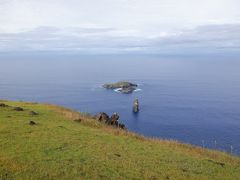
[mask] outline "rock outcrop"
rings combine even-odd
[[[114,112],[110,119],[110,124],[116,126],[118,126],[119,122],[118,124],[119,117],[118,113],[115,112],[115,114]]]
[[[103,112],[101,112],[95,115],[95,119],[101,122],[107,123],[107,125],[110,120],[109,116],[105,113]]]
[[[125,125],[118,122],[120,121],[118,121],[120,117],[117,112],[113,113],[113,115],[111,117],[107,116],[109,115],[103,112],[99,112],[101,113],[97,113],[95,116],[95,119],[108,125],[123,129],[125,129]]]

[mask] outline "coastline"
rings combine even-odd
[[[215,150],[217,149],[206,148],[196,145],[188,143],[181,142],[177,140],[173,139],[165,139],[158,137],[150,137],[136,133],[136,132],[129,131],[127,127],[125,128],[127,129],[120,129],[113,126],[109,126],[106,124],[102,122],[98,122],[95,118],[96,115],[91,114],[87,112],[82,113],[82,112],[63,106],[55,104],[47,103],[43,103],[27,101],[14,101],[10,100],[0,99],[0,103],[9,102],[15,102],[27,104],[37,104],[41,105],[48,106],[56,110],[56,112],[60,113],[68,118],[73,121],[79,121],[77,120],[86,118],[88,122],[89,120],[93,122],[96,126],[96,123],[102,127],[102,128],[107,129],[114,132],[115,130],[118,131],[123,131],[120,134],[128,136],[129,135],[135,137],[137,138],[135,139],[141,139],[146,141],[159,142],[173,143],[175,144],[176,143],[180,145],[190,149],[195,148],[201,151],[205,151],[205,150],[209,151],[218,152],[235,157],[240,157],[239,155],[229,153],[225,151]],[[82,121],[83,125],[86,122]]]
[[[240,177],[240,158],[226,153],[202,148],[187,144],[180,143],[173,140],[168,140],[149,138],[124,130],[110,126],[95,120],[88,114],[82,114],[67,108],[49,104],[0,100],[0,103],[5,104],[0,107],[0,138],[1,142],[0,157],[0,177],[16,179],[39,179],[43,178],[58,179],[77,179],[81,178],[94,179],[111,179],[130,179],[140,177],[144,179],[158,178],[183,179],[207,179],[218,178],[227,179]]]

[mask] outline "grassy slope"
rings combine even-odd
[[[54,106],[48,105],[30,103],[1,101],[0,103],[4,103],[13,106],[18,106],[22,107],[26,110],[22,112],[13,111],[11,107],[6,108],[0,107],[0,179],[96,179],[184,179],[188,178],[193,179],[240,179],[240,159],[236,157],[232,157],[224,153],[196,148],[189,145],[185,145],[172,141],[150,140],[124,131],[110,128],[103,125],[75,112]],[[40,114],[36,116],[28,115],[30,110],[36,111]],[[29,120],[33,120],[38,123],[35,127],[28,124]],[[82,117],[83,122],[79,123],[71,120]]]

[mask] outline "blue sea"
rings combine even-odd
[[[181,142],[188,143],[203,147],[221,150],[229,153],[240,154],[240,56],[232,55],[191,55],[187,56],[181,55],[176,56],[150,55],[90,55],[46,53],[32,53],[26,54],[20,53],[10,54],[6,53],[0,55],[0,99],[29,101],[38,102],[46,102],[64,106],[83,112],[88,112],[94,114],[98,112],[106,112],[110,114],[117,112],[120,114],[120,121],[125,124],[129,130],[150,137],[157,137],[165,139],[173,139]],[[131,94],[123,94],[100,87],[105,83],[117,82],[121,80],[129,81],[139,85],[140,90]],[[140,111],[137,115],[132,113],[132,104],[135,98],[139,99],[140,107]]]

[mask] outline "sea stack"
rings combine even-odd
[[[135,113],[139,112],[139,103],[138,99],[135,99],[133,103],[133,112]]]

